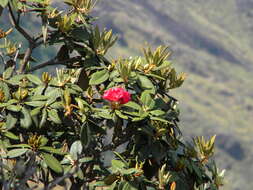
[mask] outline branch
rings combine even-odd
[[[23,59],[22,62],[19,72],[19,73],[23,73],[24,72],[29,59],[31,56],[32,52],[35,47],[33,44],[29,44],[29,46],[26,51]]]
[[[10,3],[8,3],[9,13],[11,20],[12,25],[29,41],[29,43],[34,44],[34,39],[20,26],[19,25],[19,24],[16,20],[14,14],[10,5]]]
[[[19,24],[19,18],[16,20],[10,4],[11,3],[8,3],[9,13],[10,18],[12,25],[16,28],[19,33],[23,35],[25,39],[29,42],[29,46],[25,53],[22,64],[20,68],[19,73],[23,73],[24,72],[30,57],[31,57],[33,49],[34,49],[40,45],[41,44],[36,44],[36,43],[33,37],[30,36]]]
[[[81,58],[82,57],[79,56],[75,57],[61,61],[57,61],[57,58],[54,58],[50,60],[39,65],[35,66],[28,70],[30,71],[27,72],[32,72],[36,70],[40,69],[47,66],[58,65],[63,65],[67,66],[71,63],[73,63],[80,60]]]

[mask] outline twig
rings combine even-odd
[[[48,61],[36,66],[32,67],[28,72],[32,72],[36,70],[40,69],[46,66],[59,65],[63,65],[67,66],[71,63],[73,63],[80,60],[81,58],[82,57],[79,56],[75,57],[61,61],[57,61],[57,58],[54,58]]]
[[[18,46],[15,56],[13,60],[15,63],[18,57],[18,55],[22,45],[21,46],[21,42]]]
[[[14,66],[13,73],[16,69],[17,63],[16,63],[19,53],[20,50],[22,45],[21,46],[21,42],[18,46],[14,59],[13,60],[14,62]]]
[[[4,64],[5,65],[6,65],[6,61],[4,60],[2,52],[0,52],[0,56]]]

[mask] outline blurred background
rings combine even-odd
[[[186,72],[188,76],[186,81],[180,89],[171,91],[171,94],[179,100],[181,112],[181,120],[180,125],[185,139],[190,140],[192,136],[203,135],[208,137],[217,134],[216,149],[216,159],[219,166],[227,170],[226,176],[227,182],[223,190],[251,190],[253,186],[253,147],[253,76],[253,0],[158,0],[100,0],[97,4],[93,15],[100,18],[95,22],[101,27],[112,28],[114,33],[119,36],[119,40],[109,53],[108,58],[136,56],[141,54],[141,48],[148,44],[154,48],[159,45],[168,45],[174,54],[171,58],[175,68],[179,71]],[[50,59],[56,50],[45,47],[37,50],[33,56],[40,62]],[[29,18],[22,21],[32,33],[40,32],[35,27],[39,21],[34,18]],[[0,19],[0,28],[8,28],[6,21],[8,15],[4,14]],[[56,5],[64,9],[63,4],[59,1],[53,0]],[[12,33],[13,39],[22,39],[18,34]]]

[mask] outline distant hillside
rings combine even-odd
[[[154,47],[160,44],[170,45],[174,53],[172,58],[177,68],[188,73],[188,79],[181,89],[173,93],[181,103],[181,116],[183,132],[186,136],[197,135],[211,135],[217,132],[218,160],[220,165],[228,169],[228,180],[230,184],[223,188],[228,190],[245,189],[251,190],[253,186],[252,180],[253,170],[252,162],[253,150],[251,146],[253,142],[252,138],[253,110],[253,79],[252,75],[253,69],[253,21],[253,2],[249,0],[226,0],[220,1],[182,0],[178,1],[168,0],[133,0],[129,1],[115,0],[99,1],[95,14],[99,16],[98,24],[103,27],[112,28],[119,36],[118,46],[113,49],[111,56],[127,56],[140,54],[140,48],[147,42]]]

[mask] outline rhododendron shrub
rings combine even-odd
[[[93,25],[94,18],[89,14],[94,6],[94,0],[68,0],[64,2],[70,8],[65,11],[58,8],[53,8],[48,0],[31,0],[27,1],[9,0],[0,1],[0,8],[9,12],[12,29],[0,29],[1,56],[2,72],[0,79],[0,189],[50,189],[61,186],[67,189],[91,189],[132,190],[136,189],[151,190],[162,189],[178,190],[195,189],[201,190],[218,189],[223,183],[224,171],[219,172],[213,159],[215,136],[208,139],[197,137],[191,142],[184,142],[179,125],[179,116],[178,101],[170,95],[171,90],[180,87],[185,79],[185,74],[177,74],[168,59],[170,54],[168,47],[160,46],[156,49],[146,48],[143,52],[143,57],[139,57],[110,60],[105,56],[109,49],[115,43],[116,39],[111,30],[102,30]],[[53,58],[45,62],[33,59],[34,52],[39,46],[52,47],[59,47]],[[32,36],[30,30],[22,25],[23,15],[40,18],[40,34]],[[14,31],[19,32],[29,44],[17,42],[9,36]],[[48,66],[64,66],[55,70]],[[39,75],[34,75],[35,71],[41,71]],[[51,72],[45,72],[49,67]],[[110,158],[110,162],[105,161]]]

